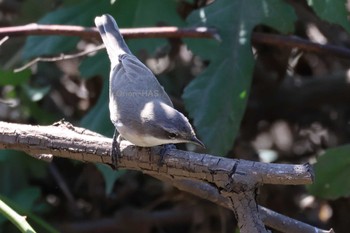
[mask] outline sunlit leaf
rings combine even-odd
[[[237,135],[246,104],[249,93],[251,80],[254,66],[254,60],[252,52],[250,40],[252,31],[254,27],[260,24],[264,24],[274,28],[283,32],[289,32],[293,30],[296,17],[292,8],[283,1],[266,0],[264,1],[242,0],[218,0],[206,7],[193,12],[188,18],[189,26],[198,26],[215,27],[218,31],[222,40],[220,44],[213,42],[208,47],[208,41],[204,41],[198,40],[194,51],[199,51],[199,45],[202,45],[202,50],[199,54],[212,61],[205,71],[189,84],[185,90],[183,96],[187,110],[193,119],[200,138],[202,139],[211,153],[225,155],[232,146],[234,140]],[[193,39],[188,47],[192,48],[193,44]]]

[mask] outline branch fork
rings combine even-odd
[[[300,165],[272,164],[225,158],[206,154],[202,154],[174,149],[167,149],[163,155],[162,164],[159,164],[162,147],[142,148],[133,145],[126,141],[120,141],[121,155],[118,162],[119,168],[123,168],[141,171],[156,178],[169,183],[180,189],[233,210],[237,218],[242,232],[266,232],[265,225],[287,232],[302,228],[306,232],[327,232],[278,214],[263,207],[258,206],[255,199],[259,185],[266,184],[302,185],[312,183],[314,175],[311,166],[307,164]],[[49,126],[37,126],[0,122],[0,148],[20,150],[32,155],[52,154],[52,155],[86,162],[112,164],[111,157],[111,151],[112,139],[103,136],[83,128],[78,128],[65,121],[61,121]]]

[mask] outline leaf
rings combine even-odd
[[[99,75],[103,76],[106,80],[108,83],[109,72],[110,66],[108,58],[105,50],[103,50],[95,55],[90,57],[85,58],[80,64],[79,68],[81,75],[85,78],[89,78],[94,76]]]
[[[48,14],[44,17],[37,23],[42,24],[54,24],[71,25],[92,26],[94,17],[98,14],[103,12],[100,11],[108,8],[108,1],[101,1],[87,0],[73,6],[59,9]],[[31,58],[45,55],[56,54],[66,52],[74,49],[79,39],[78,37],[58,36],[30,36],[27,40],[24,47],[23,55],[23,59],[27,59]]]
[[[240,124],[245,108],[249,92],[254,65],[254,60],[250,43],[251,33],[254,27],[259,24],[265,24],[283,32],[291,32],[294,28],[294,22],[296,19],[293,9],[282,1],[268,0],[263,1],[243,0],[218,0],[208,6],[200,9],[192,13],[188,18],[188,22],[190,26],[197,26],[216,27],[220,34],[222,41],[218,47],[214,44],[208,47],[205,47],[208,43],[203,44],[202,50],[208,50],[202,53],[206,58],[210,56],[211,62],[207,69],[187,86],[184,92],[183,96],[186,108],[193,119],[200,138],[202,139],[208,148],[210,153],[225,155],[231,147],[238,132]],[[190,50],[193,45],[189,44]]]
[[[350,193],[350,182],[349,178],[350,174],[350,145],[346,145],[327,150],[318,160],[318,162],[314,165],[315,175],[316,178],[314,184],[307,187],[310,193],[321,198],[334,199],[341,197],[349,197]]]
[[[91,130],[107,136],[112,136],[115,128],[114,127],[110,120],[109,116],[108,101],[109,96],[108,95],[109,88],[108,87],[108,82],[104,82],[102,92],[97,102],[93,108],[84,117],[80,122],[81,126],[87,128]]]
[[[107,195],[111,194],[115,181],[120,177],[125,174],[126,170],[119,170],[117,171],[113,170],[108,166],[104,164],[96,164],[96,166],[103,176],[105,181],[105,191]]]
[[[35,91],[31,88],[30,87],[32,96],[28,91],[29,90],[25,90],[19,94],[19,96],[21,100],[21,105],[23,109],[21,113],[27,117],[29,116],[42,124],[50,124],[54,121],[58,120],[56,115],[53,113],[44,109],[40,104],[39,102],[34,102],[34,100],[40,100],[40,99],[45,93],[45,86],[41,91],[43,92],[36,94],[35,95]],[[25,89],[26,87],[22,88]]]
[[[109,96],[109,84],[108,79],[110,66],[109,61],[107,55],[105,51],[97,53],[94,57],[89,57],[83,60],[79,68],[82,75],[88,78],[89,76],[102,75],[104,79],[102,90],[98,100],[94,107],[84,116],[80,123],[82,127],[87,128],[91,130],[107,136],[112,136],[114,132],[114,127],[111,122],[109,116],[108,102]]]
[[[37,201],[39,198],[41,194],[40,189],[37,187],[29,187],[21,190],[13,197],[13,201],[20,206],[21,206],[21,208],[28,211],[32,209],[34,207],[35,201]]]
[[[0,85],[13,85],[15,86],[24,83],[28,81],[31,75],[31,71],[28,69],[21,72],[18,72],[16,73],[12,71],[6,71],[0,70]]]
[[[34,87],[27,85],[22,85],[22,87],[24,91],[31,101],[34,102],[40,101],[50,90],[50,86],[40,87]]]
[[[345,0],[330,1],[328,0],[308,0],[308,5],[313,8],[313,9],[319,17],[329,22],[341,25],[341,26],[349,32],[350,32],[350,27],[348,17],[349,19],[349,14],[347,8],[346,9],[347,1]]]
[[[152,27],[159,26],[160,23],[166,26],[182,26],[186,23],[181,19],[176,10],[177,8],[177,2],[173,0],[149,0],[145,1],[143,0],[139,0],[135,2],[133,14],[131,27]],[[143,49],[151,53],[153,53],[157,47],[158,48],[167,44],[166,39],[144,39],[140,40],[132,40],[128,43],[133,52],[137,52],[142,49]],[[128,10],[132,9],[131,6],[128,6]],[[123,1],[129,3],[133,1]],[[120,10],[124,10],[121,7]]]
[[[34,186],[30,183],[30,179],[33,179],[33,177],[44,177],[47,173],[47,163],[37,160],[21,152],[9,150],[0,150],[0,194],[11,198],[13,203],[15,203],[17,211],[21,210],[22,212],[27,211],[28,215],[32,216],[31,211],[39,205],[37,202],[40,196],[40,192],[39,188]],[[2,223],[4,223],[5,219],[0,217],[0,227]]]

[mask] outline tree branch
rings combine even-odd
[[[282,47],[297,48],[304,51],[312,52],[320,54],[324,54],[336,56],[341,58],[350,59],[350,49],[330,44],[323,44],[315,43],[311,41],[295,36],[274,35],[272,34],[260,33],[254,32],[252,38],[252,43],[264,44]]]
[[[252,42],[259,44],[267,44],[275,46],[294,48],[298,48],[305,51],[336,56],[341,58],[350,59],[350,49],[330,44],[320,44],[295,36],[275,35],[271,34],[254,32],[252,35]],[[70,25],[42,25],[34,23],[26,25],[0,28],[0,38],[7,36],[12,37],[35,35],[57,35],[76,36],[88,39],[95,38],[100,38],[96,28],[92,27],[86,27]],[[215,28],[198,27],[194,28],[162,27],[149,27],[145,28],[141,28],[121,29],[120,31],[126,39],[146,38],[214,38],[221,42],[220,36]]]
[[[119,168],[124,168],[146,172],[150,174],[161,174],[176,177],[182,177],[205,181],[214,184],[219,188],[227,191],[231,191],[239,188],[235,182],[237,176],[244,176],[244,186],[248,182],[250,186],[257,183],[266,184],[287,184],[291,185],[307,184],[311,184],[313,180],[313,175],[311,167],[307,164],[301,165],[271,164],[232,159],[204,154],[200,154],[173,149],[167,151],[163,157],[163,164],[159,166],[160,155],[159,154],[162,147],[144,148],[137,147],[130,144],[126,141],[122,141],[120,145],[122,151],[122,155],[119,160]],[[42,154],[52,154],[56,156],[87,162],[112,164],[110,156],[112,140],[109,138],[93,135],[86,135],[81,128],[75,129],[75,127],[67,128],[67,125],[35,126],[0,122],[0,148],[21,150],[31,155]]]
[[[95,27],[86,27],[70,25],[42,25],[34,23],[28,25],[7,27],[0,28],[0,38],[6,36],[13,37],[33,35],[55,35],[76,36],[89,39],[94,38],[100,38],[100,35]],[[191,28],[165,27],[149,27],[145,28],[140,28],[120,29],[122,35],[126,38],[166,38],[181,38],[185,37],[196,38],[214,38],[218,37],[217,31],[212,28],[201,27]]]
[[[314,178],[310,165],[296,165],[270,164],[230,159],[203,154],[198,154],[174,149],[168,150],[165,154],[161,165],[159,165],[160,156],[159,155],[160,147],[148,148],[138,148],[123,140],[121,144],[122,155],[119,161],[120,168],[138,170],[162,180],[169,182],[181,189],[231,209],[243,209],[240,213],[244,214],[246,210],[245,205],[232,206],[232,202],[236,197],[227,198],[232,194],[239,195],[245,190],[255,190],[261,183],[278,184],[310,184]],[[0,122],[0,148],[20,150],[30,154],[53,154],[57,156],[88,162],[111,164],[110,156],[112,140],[82,128],[75,127],[68,123],[62,121],[50,126],[34,126]],[[258,209],[254,199],[248,200],[250,210]],[[281,218],[269,223],[282,226],[285,220]],[[258,212],[254,213],[250,220],[255,221],[260,221]],[[249,231],[247,224],[243,224],[242,231]],[[269,216],[269,212],[261,208],[264,215]],[[297,223],[291,221],[292,225]],[[264,223],[268,222],[265,218]]]
[[[182,178],[174,179],[170,179],[164,176],[159,176],[155,178],[171,184],[180,190],[190,193],[201,198],[206,199],[221,206],[232,210],[232,204],[230,198],[221,194],[215,187],[208,183],[203,182],[199,182],[194,180]],[[290,233],[300,232],[301,233],[333,233],[333,230],[323,230],[310,225],[288,217],[261,206],[257,206],[260,217],[265,225],[269,227],[277,230],[281,232]]]

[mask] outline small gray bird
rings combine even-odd
[[[170,99],[150,69],[145,66],[141,61],[131,53],[124,40],[115,21],[112,16],[107,14],[95,18],[95,23],[105,45],[111,63],[111,67],[109,83],[109,102],[110,118],[116,129],[113,139],[112,160],[116,165],[118,153],[116,147],[117,146],[116,131],[118,131],[121,137],[140,147],[151,147],[164,144],[187,143],[192,143],[204,147],[204,144],[198,140],[192,127],[187,118],[181,113],[174,108]]]

